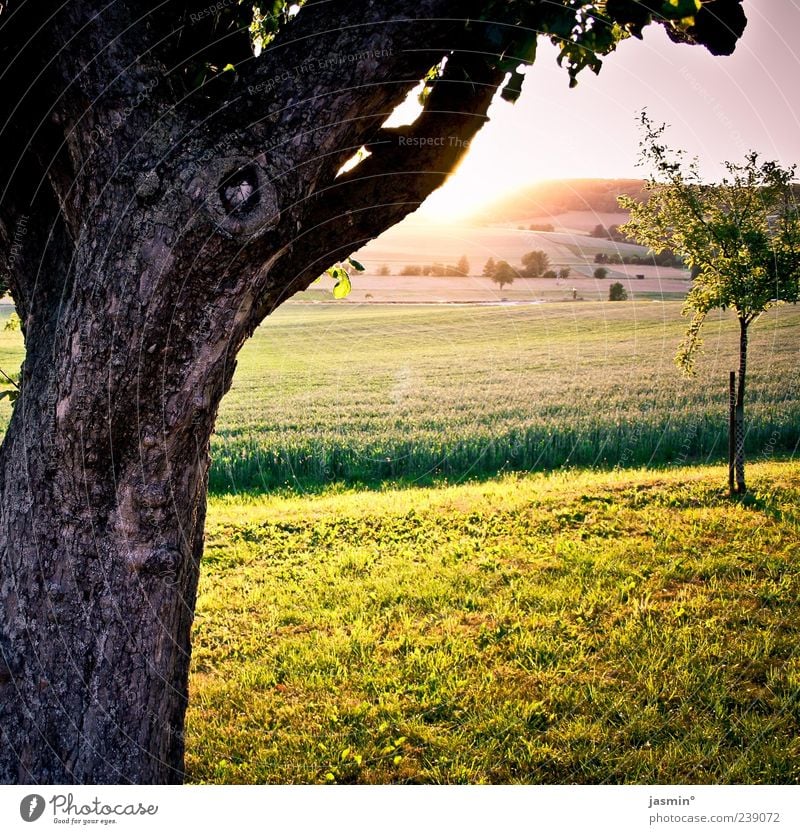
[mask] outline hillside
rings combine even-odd
[[[517,223],[535,220],[554,222],[553,218],[572,212],[587,212],[594,215],[621,214],[616,197],[623,194],[639,199],[643,193],[644,180],[634,179],[576,179],[544,182],[526,186],[488,205],[475,215],[474,221],[487,225]],[[602,218],[597,218],[596,223],[604,222]]]

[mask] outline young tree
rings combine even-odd
[[[482,274],[486,277],[493,277],[496,267],[496,263],[493,257],[490,257],[486,262],[483,268]]]
[[[464,276],[468,276],[470,272],[470,265],[468,260],[466,256],[462,255],[459,259],[456,266],[457,274]]]
[[[498,91],[512,101],[520,92],[519,62],[533,62],[536,32],[554,39],[572,79],[654,18],[637,3],[609,4],[601,17],[591,1],[436,0],[268,4],[269,15],[247,2],[208,4],[207,0],[114,3],[86,0],[68,3],[0,3],[0,283],[10,286],[27,345],[19,392],[0,458],[0,782],[180,782],[192,622],[202,548],[210,438],[221,397],[230,386],[238,350],[262,319],[324,271],[415,210],[458,164]],[[673,37],[704,44],[714,52],[731,52],[745,24],[737,3],[712,10],[681,0],[656,11]],[[422,111],[411,125],[388,129],[382,123],[423,78],[428,87]],[[448,57],[442,72],[429,72]]]
[[[602,280],[606,279],[608,276],[608,270],[604,267],[599,267],[595,269],[593,274],[595,279]]]
[[[498,284],[501,290],[506,285],[511,285],[514,281],[518,274],[508,262],[501,260],[497,264],[492,277],[492,281]]]
[[[549,257],[543,250],[534,250],[523,255],[521,259],[523,265],[522,274],[527,277],[539,278],[549,267],[550,262]]]
[[[609,301],[622,301],[627,300],[627,292],[624,286],[621,282],[614,282],[609,287]]]
[[[377,272],[379,276],[383,277],[391,275],[391,272],[389,266],[385,264],[380,266]]]
[[[566,266],[559,269],[558,274],[558,280],[567,280],[571,273],[571,268]]]
[[[664,126],[656,127],[644,112],[641,117],[645,136],[642,145],[643,160],[653,168],[647,191],[648,201],[640,203],[628,197],[619,198],[621,205],[632,213],[623,231],[659,254],[669,247],[692,269],[694,279],[682,312],[692,318],[675,360],[688,374],[693,372],[696,353],[701,344],[700,333],[707,314],[714,309],[732,309],[739,323],[739,365],[735,409],[735,457],[729,478],[731,491],[742,495],[746,490],[744,448],[744,410],[749,326],[767,309],[783,302],[797,302],[800,276],[800,220],[793,182],[795,167],[785,168],[773,161],[762,161],[756,152],[750,152],[743,163],[725,162],[727,174],[718,184],[703,183],[696,160],[686,163],[681,151],[671,151],[663,142]]]

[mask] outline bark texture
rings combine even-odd
[[[238,349],[265,315],[331,265],[414,210],[458,162],[464,146],[449,142],[419,147],[404,140],[411,135],[469,138],[478,130],[503,74],[473,48],[476,34],[463,24],[475,4],[438,1],[358,4],[333,0],[305,8],[258,60],[249,55],[246,32],[216,32],[199,4],[18,3],[3,11],[0,33],[6,95],[0,108],[4,144],[0,232],[5,272],[23,322],[26,347],[20,394],[0,457],[0,781],[30,783],[161,783],[182,781],[190,634],[202,547],[209,441],[220,399],[230,385]],[[380,125],[425,73],[447,54],[450,59],[419,120],[407,130],[385,131]],[[198,55],[222,53],[237,61],[237,69],[194,88],[185,69]],[[337,179],[339,166],[364,144],[373,152],[366,162]]]
[[[0,781],[32,783],[175,782],[183,778],[183,732],[192,621],[202,545],[209,441],[220,400],[231,383],[238,349],[262,319],[321,272],[415,210],[457,165],[503,79],[502,60],[517,60],[510,48],[524,7],[527,38],[560,8],[575,11],[575,3],[497,4],[449,0],[324,0],[308,2],[257,58],[250,47],[248,5],[162,0],[110,4],[96,0],[7,0],[0,7],[0,279],[10,287],[23,324],[26,349],[19,397],[0,454]],[[421,116],[410,126],[390,131],[381,126],[397,105],[446,56]],[[363,145],[372,155],[345,175],[339,169]],[[696,39],[708,44],[698,15]]]

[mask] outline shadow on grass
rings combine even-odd
[[[743,506],[760,512],[778,522],[785,523],[800,530],[800,512],[791,504],[792,496],[784,495],[783,490],[776,489],[763,491],[759,490],[747,492],[744,496],[735,496],[733,500],[738,501]]]

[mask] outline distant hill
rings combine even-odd
[[[640,179],[576,179],[543,182],[528,186],[497,200],[480,210],[472,219],[476,223],[488,225],[536,221],[544,222],[559,215],[576,212],[589,212],[595,214],[613,214],[621,211],[617,203],[617,196],[624,194],[638,199],[642,197],[645,181]]]

